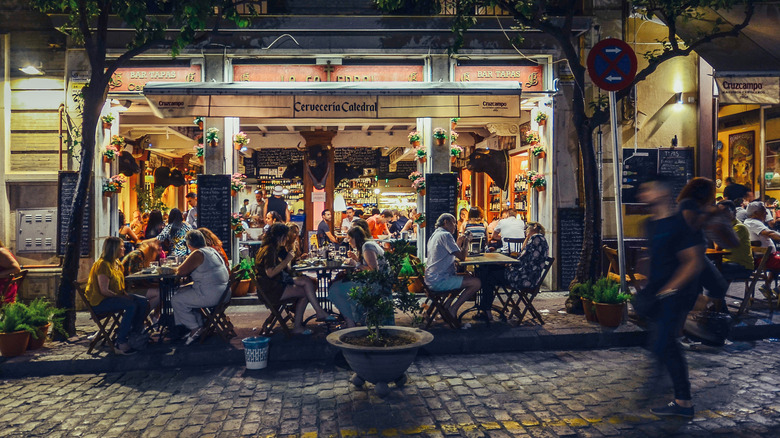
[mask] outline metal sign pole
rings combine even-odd
[[[628,291],[626,284],[626,273],[624,243],[624,236],[622,210],[621,185],[622,179],[622,155],[620,152],[621,146],[618,135],[617,110],[615,91],[609,91],[609,101],[613,146],[613,163],[614,175],[615,207],[616,217],[618,254],[621,291],[626,292]]]

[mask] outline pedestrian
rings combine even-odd
[[[702,231],[694,232],[688,225],[682,214],[674,208],[671,182],[663,176],[657,176],[652,180],[641,185],[640,200],[650,206],[651,216],[645,225],[650,248],[650,267],[648,284],[637,296],[635,309],[651,323],[651,351],[670,374],[674,388],[674,400],[665,406],[651,409],[652,413],[661,416],[679,416],[692,418],[694,413],[687,365],[682,348],[677,339],[689,311],[693,308],[699,292],[699,276],[703,266],[704,248]]]

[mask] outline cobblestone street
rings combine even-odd
[[[348,372],[335,366],[319,364],[277,365],[264,371],[249,372],[241,367],[47,377],[3,381],[0,385],[0,436],[164,437],[225,436],[301,437],[358,436],[488,436],[492,437],[617,436],[780,436],[780,378],[775,368],[780,358],[780,342],[734,343],[722,349],[703,349],[687,352],[696,407],[695,420],[660,419],[650,414],[647,407],[666,403],[671,397],[669,378],[653,379],[654,365],[644,350],[638,348],[585,351],[538,352],[457,356],[420,357],[410,369],[408,385],[382,400],[370,388],[357,389],[347,384]]]

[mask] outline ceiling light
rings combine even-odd
[[[36,67],[31,65],[26,66],[18,69],[21,71],[29,75],[43,75],[43,72],[40,67]]]

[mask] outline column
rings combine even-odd
[[[232,138],[226,138],[224,118],[219,118],[207,117],[204,122],[204,154],[205,160],[204,173],[209,174],[220,174],[233,173],[226,167],[225,152],[226,148],[232,148]],[[224,82],[225,76],[225,58],[221,52],[217,54],[204,54],[204,60],[205,82]],[[211,147],[205,139],[205,133],[211,128],[215,128],[219,130],[219,136],[220,140],[218,147]]]
[[[427,118],[422,131],[429,158],[428,170],[432,173],[443,173],[450,172],[450,143],[449,139],[450,129],[450,118]],[[432,55],[430,61],[430,82],[450,82],[450,57],[447,55]],[[441,128],[445,130],[447,137],[443,145],[436,145],[433,139],[433,130],[436,128]]]
[[[0,94],[0,141],[0,239],[7,247],[9,244],[8,236],[11,229],[10,222],[12,219],[10,213],[10,207],[7,190],[7,185],[5,175],[9,169],[10,155],[10,123],[11,103],[10,80],[10,34],[6,34],[0,35],[0,43],[2,50],[3,67]]]

